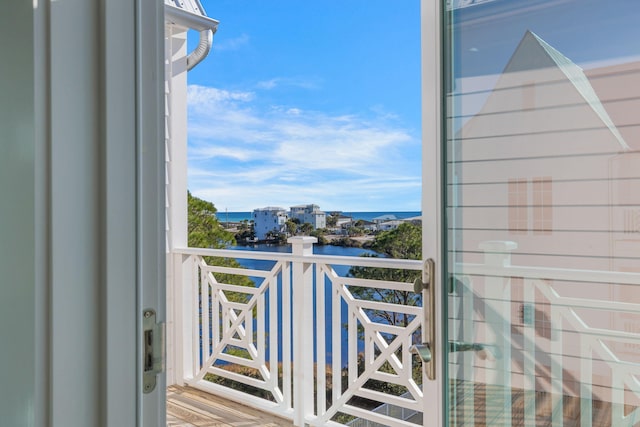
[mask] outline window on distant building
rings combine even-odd
[[[533,228],[534,234],[550,234],[552,229],[552,181],[551,177],[542,177],[538,178],[534,178],[532,182],[533,186]]]
[[[640,233],[640,210],[636,209],[626,209],[624,212],[624,228],[623,230],[625,234]]]
[[[510,179],[508,183],[508,204],[509,208],[508,213],[508,222],[509,232],[513,234],[526,234],[528,230],[528,184],[526,179]]]

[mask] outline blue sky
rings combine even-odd
[[[247,211],[266,206],[288,206],[316,202],[323,210],[366,211],[421,210],[420,33],[419,0],[202,0],[208,15],[221,21],[210,56],[188,74],[189,132],[189,188],[195,195],[213,202],[220,211]],[[191,48],[198,42],[195,34],[189,38]]]

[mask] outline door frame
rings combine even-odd
[[[142,307],[152,307],[164,320],[164,221],[163,4],[154,0],[65,1],[9,2],[0,19],[0,50],[9,59],[0,65],[4,78],[0,85],[3,132],[0,198],[6,202],[0,209],[3,256],[0,262],[0,276],[5,286],[0,286],[0,342],[11,343],[2,355],[0,378],[6,386],[0,406],[0,418],[13,425],[67,427],[138,425],[158,427],[164,421],[166,395],[162,379],[152,394],[142,395]],[[157,185],[146,185],[151,178]]]
[[[166,351],[163,346],[163,371],[156,375],[156,387],[151,393],[142,393],[143,353],[142,311],[148,309],[155,310],[157,323],[166,324],[166,262],[165,143],[165,32],[164,3],[156,0],[136,0],[135,40],[136,52],[135,60],[136,104],[136,179],[137,285],[137,314],[137,363],[136,367],[138,420],[138,426],[153,427],[166,425]],[[165,347],[164,337],[159,338]]]
[[[443,426],[446,419],[444,408],[446,403],[444,369],[446,350],[443,345],[446,341],[446,296],[443,292],[443,275],[444,263],[443,252],[444,216],[442,184],[442,137],[443,133],[442,110],[443,106],[442,75],[443,60],[442,49],[442,2],[438,0],[421,0],[422,112],[422,214],[423,232],[422,243],[424,260],[431,258],[436,261],[435,281],[437,285],[435,289],[436,311],[432,318],[436,319],[435,355],[436,377],[434,381],[428,379],[423,368],[423,386],[425,402],[423,422],[423,426],[434,427]]]

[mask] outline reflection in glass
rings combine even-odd
[[[599,426],[634,426],[640,422],[640,29],[636,22],[640,12],[640,4],[630,0],[617,1],[614,8],[606,2],[587,0],[499,0],[479,2],[449,2],[446,53],[447,96],[446,181],[450,288],[448,333],[452,348],[449,355],[450,425]]]

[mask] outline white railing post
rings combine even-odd
[[[492,376],[488,371],[486,379],[487,385],[496,385],[495,396],[490,396],[490,388],[487,389],[487,399],[494,401],[486,404],[499,405],[500,420],[495,420],[496,425],[511,425],[512,416],[511,405],[511,373],[512,369],[511,352],[511,277],[507,269],[511,266],[511,252],[517,248],[517,243],[509,241],[487,241],[480,244],[480,248],[485,254],[485,265],[494,269],[496,273],[485,278],[485,286],[484,293],[486,332],[486,344],[496,345],[499,350],[499,355],[493,362],[487,361],[488,369],[492,364],[494,371]]]
[[[197,293],[197,277],[194,256],[177,254],[174,258],[174,278],[176,287],[174,308],[175,312],[174,337],[174,345],[178,349],[174,366],[176,383],[182,385],[194,377],[197,366],[195,366],[195,354],[197,354],[197,342],[194,338],[197,326],[194,320],[198,314],[197,307],[197,302],[193,303]]]
[[[523,337],[524,341],[523,348],[524,353],[523,370],[524,377],[523,382],[525,404],[524,405],[524,419],[525,427],[533,427],[536,423],[536,332],[535,318],[536,296],[536,286],[534,280],[530,279],[523,279],[523,294],[522,311]],[[525,307],[530,307],[530,312],[527,314]],[[527,315],[532,317],[526,320]]]
[[[314,409],[313,348],[314,344],[313,317],[313,263],[294,261],[292,265],[292,297],[293,361],[293,388],[294,426],[304,426],[306,419],[314,416]],[[306,236],[290,237],[288,241],[292,246],[293,257],[304,256],[309,256],[313,254],[313,244],[317,242],[317,238]]]
[[[181,371],[177,366],[178,362],[181,358],[182,349],[180,345],[179,333],[176,329],[176,324],[181,323],[176,319],[177,293],[177,287],[179,283],[175,276],[178,255],[168,252],[166,255],[166,313],[166,363],[165,367],[166,375],[166,385],[170,386],[178,383],[178,379],[180,375],[179,371]]]

